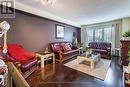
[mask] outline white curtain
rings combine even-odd
[[[86,31],[86,27],[82,27],[81,30],[81,43],[83,43],[83,50],[86,50],[86,33],[87,35]]]
[[[120,46],[120,37],[121,39],[120,31],[121,27],[120,29],[120,23],[116,23],[118,24],[112,24],[112,55],[115,55],[115,48],[119,48]]]
[[[111,51],[112,49],[111,54],[114,55],[115,53],[115,47],[116,43],[115,45],[116,40],[115,42],[116,38],[115,36],[116,34],[115,30],[116,26],[114,23],[111,27],[112,29],[112,38],[111,47]]]

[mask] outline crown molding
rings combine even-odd
[[[78,24],[72,21],[65,19],[61,17],[59,17],[55,15],[42,11],[27,5],[23,4],[19,2],[15,1],[15,9],[16,9],[27,12],[28,13],[29,13],[40,16],[46,18],[60,22],[71,25],[77,27],[81,27],[80,24]]]
[[[82,28],[86,28],[93,27],[105,26],[115,24],[120,24],[122,20],[123,19],[119,19],[117,20],[107,21],[98,23],[85,25],[81,25]]]

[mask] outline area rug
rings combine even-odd
[[[64,64],[66,66],[79,71],[87,74],[93,76],[102,80],[105,80],[105,78],[107,74],[107,72],[109,68],[111,61],[112,60],[102,59],[96,63],[94,69],[91,69],[89,65],[84,62],[86,61],[80,62],[82,63],[77,64],[77,59],[75,59],[69,62]]]

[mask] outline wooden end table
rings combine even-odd
[[[43,69],[45,65],[45,61],[50,60],[52,59],[53,61],[53,65],[55,62],[55,57],[54,53],[50,53],[40,52],[36,52],[36,57],[40,59],[41,63],[41,66]]]
[[[82,61],[86,61],[91,63],[90,64],[91,69],[94,69],[94,66],[95,62],[100,61],[100,57],[101,59],[100,54],[93,55],[93,58],[92,56],[88,57],[87,58],[86,54],[84,54],[82,55],[77,57],[77,62],[78,64],[82,62]]]

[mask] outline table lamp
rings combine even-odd
[[[8,22],[6,21],[4,21],[0,23],[0,29],[2,29],[0,32],[0,36],[1,38],[4,34],[4,42],[3,51],[1,52],[6,53],[7,53],[7,32],[10,28],[10,26]]]

